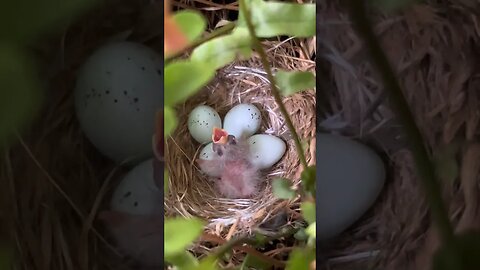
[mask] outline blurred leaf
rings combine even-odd
[[[277,198],[284,199],[291,199],[295,197],[295,192],[291,187],[291,183],[292,182],[287,179],[281,178],[277,178],[272,181],[272,189],[273,193]]]
[[[177,125],[177,119],[175,115],[175,111],[169,107],[165,107],[164,110],[164,135],[165,137],[170,136],[170,135],[175,129]]]
[[[275,79],[278,86],[281,92],[284,96],[288,96],[293,94],[297,92],[303,91],[315,88],[316,84],[315,77],[312,72],[294,71],[287,71],[279,70],[275,75]]]
[[[71,20],[75,17],[86,11],[99,1],[92,0],[44,0],[40,1],[26,0],[16,0],[14,1],[0,1],[0,35],[3,40],[11,40],[16,42],[25,43],[37,38],[48,31],[52,31],[66,27]]]
[[[34,66],[27,54],[10,44],[0,43],[0,136],[0,142],[7,142],[13,138],[14,131],[25,127],[27,123],[33,120],[41,102],[42,97],[40,86],[40,82],[34,69]]]
[[[316,220],[315,204],[312,202],[310,202],[306,201],[301,204],[301,208],[304,219],[310,224],[314,223]]]
[[[302,182],[306,191],[310,192],[313,196],[315,195],[316,185],[316,167],[314,166],[308,166],[301,174],[301,176]]]
[[[215,74],[215,69],[210,65],[200,61],[193,61],[183,60],[168,64],[164,70],[164,88],[165,106],[173,106],[184,101],[189,97],[197,92],[213,78]]]
[[[200,12],[192,10],[183,10],[176,12],[173,16],[173,18],[183,33],[187,38],[189,42],[193,42],[202,35],[206,28],[207,23],[204,17]]]
[[[301,270],[299,269],[305,270],[312,269],[310,266],[311,262],[315,259],[315,252],[313,249],[309,248],[296,248],[290,253],[288,262],[285,269],[288,270]]]
[[[12,269],[13,255],[13,251],[11,247],[4,244],[3,243],[0,247],[0,269]]]
[[[452,143],[441,147],[434,153],[433,161],[435,168],[437,177],[445,182],[452,183],[459,175],[459,166],[456,157],[457,153],[459,150],[460,145],[457,141]]]
[[[433,261],[433,270],[473,270],[480,269],[480,231],[469,231],[471,232],[462,233],[455,236],[454,246],[443,246],[434,254]]]
[[[301,228],[303,229],[298,230],[294,235],[295,239],[302,241],[304,241],[308,239],[308,235],[305,230],[305,229]]]
[[[208,256],[200,261],[200,263],[196,266],[188,268],[185,269],[187,270],[216,270],[218,269],[217,264],[217,258],[216,258],[213,256]]]
[[[187,247],[191,245],[193,241],[197,239],[199,235],[203,232],[204,222],[199,219],[195,218],[184,218],[177,217],[173,218],[169,218],[165,219],[164,228],[164,254],[165,258],[169,258],[184,251]]]
[[[167,261],[180,269],[180,270],[185,269],[195,269],[199,264],[198,260],[188,251],[184,250],[180,252],[167,258],[166,256]]]
[[[308,235],[314,238],[316,238],[316,222],[314,222],[310,224],[305,231]]]
[[[247,28],[235,28],[230,34],[213,39],[204,43],[193,50],[191,57],[192,60],[208,63],[211,67],[209,68],[219,69],[233,61],[239,57],[250,57],[252,52],[251,47],[251,39]]]
[[[256,270],[271,269],[272,265],[272,264],[255,256],[253,256],[249,254],[247,254],[242,264],[240,269],[243,270],[255,269]]]
[[[164,56],[167,58],[175,54],[180,52],[184,49],[189,45],[188,37],[184,34],[181,28],[177,23],[177,21],[173,18],[171,10],[170,1],[164,1]]]
[[[250,13],[252,22],[255,28],[256,35],[261,38],[268,38],[283,35],[301,37],[312,37],[316,35],[316,4],[302,4],[279,2],[274,1],[268,2],[261,0],[246,0],[245,2]],[[239,26],[246,26],[244,14],[240,12],[238,23]]]

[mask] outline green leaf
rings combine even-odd
[[[316,35],[316,4],[302,4],[279,2],[268,2],[261,0],[244,0],[251,15],[251,19],[255,29],[256,35],[261,38],[268,38],[283,35],[301,37],[312,37]],[[239,26],[246,26],[245,18],[243,13],[240,13],[238,23]]]
[[[15,1],[0,1],[0,35],[3,40],[9,40],[23,43],[31,41],[39,37],[43,34],[48,32],[66,27],[70,21],[99,2],[92,0],[44,0],[40,1],[24,0],[17,0]]]
[[[311,223],[306,229],[305,232],[311,237],[316,238],[316,222]]]
[[[39,109],[40,104],[42,100],[42,94],[40,86],[40,82],[33,64],[30,60],[30,56],[13,45],[0,42],[0,135],[0,145],[13,139],[13,135],[15,131],[26,127],[29,122],[32,121]]]
[[[275,75],[275,80],[281,92],[284,96],[288,96],[293,94],[297,92],[303,91],[315,88],[316,83],[315,78],[312,72],[294,71],[287,71],[279,70]]]
[[[194,41],[202,35],[206,28],[207,23],[204,17],[200,12],[192,10],[183,10],[175,13],[173,18],[181,30],[186,36],[190,42]]]
[[[164,102],[165,106],[173,106],[184,101],[189,97],[197,92],[211,80],[212,80],[215,74],[215,70],[211,65],[204,62],[198,61],[181,60],[168,64],[164,70],[164,87],[165,91],[164,95],[165,99]]]
[[[285,270],[301,270],[299,269],[306,270],[311,269],[310,265],[311,263],[315,258],[315,250],[310,248],[298,248],[296,249],[295,249],[290,253],[288,262],[287,262]]]
[[[315,204],[312,202],[304,202],[301,204],[301,208],[304,219],[310,224],[314,223],[316,220]]]
[[[170,135],[175,129],[177,125],[177,119],[175,113],[175,111],[169,107],[165,107],[164,110],[164,136],[166,137]]]
[[[199,219],[195,218],[190,218],[188,219],[184,218],[176,217],[174,218],[170,218],[165,220],[164,227],[164,255],[167,260],[173,256],[181,253],[202,233],[205,223]]]
[[[435,270],[471,270],[480,269],[480,231],[469,231],[455,236],[453,246],[443,246],[434,254],[433,258],[432,269]]]
[[[305,230],[305,229],[301,228],[303,229],[299,229],[294,235],[295,239],[302,241],[304,241],[308,239],[308,235]]]
[[[250,57],[252,52],[251,47],[251,38],[247,28],[235,28],[230,34],[216,38],[206,42],[199,46],[192,52],[191,59],[197,61],[207,63],[211,66],[211,68],[217,69],[221,68],[235,60],[239,57],[243,57],[247,58]]]
[[[184,250],[180,252],[167,258],[167,261],[180,269],[192,269],[198,266],[199,264],[198,260],[188,251]]]
[[[255,256],[253,256],[249,254],[247,254],[242,264],[240,269],[243,270],[255,269],[256,270],[271,269],[272,265],[272,264]]]
[[[287,179],[281,178],[277,178],[272,181],[272,189],[273,193],[277,198],[284,199],[290,199],[294,198],[296,194],[294,190],[293,191],[291,187],[291,183],[292,182]]]
[[[316,185],[316,167],[314,166],[308,166],[301,174],[301,176],[302,182],[306,191],[312,193],[310,194],[315,195]]]
[[[200,263],[196,266],[188,268],[184,268],[187,270],[216,270],[218,269],[217,265],[218,261],[216,257],[212,256],[208,256],[200,261]]]

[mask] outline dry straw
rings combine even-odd
[[[431,221],[421,188],[417,179],[411,154],[407,149],[401,128],[396,121],[388,102],[381,101],[378,107],[374,105],[383,93],[381,82],[368,59],[364,45],[353,30],[346,10],[336,2],[318,1],[320,13],[317,19],[317,27],[320,33],[319,59],[317,64],[326,71],[324,75],[332,80],[326,86],[329,109],[320,117],[324,128],[366,141],[385,153],[389,166],[389,174],[384,192],[371,211],[334,243],[323,249],[326,254],[322,269],[364,269],[369,266],[379,269],[429,269],[430,256],[438,246],[439,240]],[[413,6],[404,11],[386,15],[371,13],[376,32],[399,78],[401,85],[426,141],[428,148],[434,155],[457,139],[464,143],[456,155],[446,156],[451,159],[441,164],[442,169],[456,161],[459,165],[459,174],[453,179],[448,177],[448,170],[444,170],[439,179],[443,187],[445,200],[450,217],[457,231],[478,227],[480,223],[479,200],[479,145],[475,142],[478,138],[479,106],[478,88],[479,84],[478,45],[480,39],[479,22],[479,3],[475,1],[427,1]]]
[[[162,50],[162,13],[157,1],[106,0],[102,5],[68,26],[58,35],[53,35],[37,42],[33,47],[38,60],[39,70],[46,83],[46,98],[43,110],[29,129],[19,131],[18,142],[1,155],[0,172],[2,208],[0,212],[2,239],[11,243],[18,258],[14,269],[68,269],[131,269],[119,256],[104,227],[96,218],[98,212],[107,207],[111,191],[127,168],[119,168],[98,153],[84,136],[74,114],[73,91],[76,71],[93,50],[108,40],[125,38],[145,44],[158,51]],[[254,60],[236,63],[219,71],[216,80],[185,104],[177,108],[181,122],[173,138],[168,141],[166,158],[172,177],[170,181],[171,195],[164,201],[167,214],[194,215],[209,219],[214,227],[211,232],[219,232],[217,244],[237,233],[246,231],[283,209],[287,210],[290,221],[298,219],[296,202],[277,202],[270,193],[270,179],[277,176],[289,177],[298,182],[299,166],[291,141],[275,104],[269,94],[269,89],[259,63]],[[199,147],[189,136],[185,129],[185,120],[189,110],[200,103],[206,103],[218,109],[222,115],[233,105],[241,101],[256,103],[264,113],[262,131],[279,135],[288,142],[288,151],[283,160],[271,171],[265,173],[265,186],[261,194],[254,201],[242,200],[219,200],[193,163]],[[272,65],[276,68],[291,70],[313,70],[316,64],[311,60],[316,42],[307,40],[301,42],[290,40],[280,42],[273,40],[266,43]],[[307,140],[309,161],[313,164],[315,124],[315,98],[311,91],[284,99],[298,131]],[[210,1],[175,1],[176,7],[193,8],[204,11],[208,18],[210,29],[229,15],[226,11],[239,9],[237,4],[215,4]],[[239,223],[231,228],[231,222],[240,214],[253,218],[245,228]],[[285,255],[289,248],[281,245],[272,249],[269,254]],[[194,250],[200,253],[206,253],[212,246],[202,243]],[[224,230],[216,224],[226,223]]]

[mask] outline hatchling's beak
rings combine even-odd
[[[220,144],[224,145],[227,143],[228,139],[228,132],[222,129],[215,127],[214,127],[212,136],[212,140],[214,144]]]

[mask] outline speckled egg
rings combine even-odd
[[[155,184],[153,176],[153,160],[151,159],[141,163],[128,172],[119,184],[114,191],[111,201],[111,206],[112,210],[135,215],[147,215],[155,213],[160,210],[163,205],[163,199],[162,194]]]
[[[82,130],[95,147],[106,156],[118,162],[133,158],[147,159],[152,153],[151,138],[154,133],[155,115],[158,110],[163,107],[163,65],[161,56],[151,49],[140,44],[129,42],[118,42],[105,45],[93,53],[87,60],[81,69],[76,80],[75,97],[75,108]]]
[[[261,114],[259,110],[256,106],[252,104],[243,103],[235,106],[226,113],[224,120],[223,127],[229,134],[233,135],[238,138],[242,136],[247,137],[252,135],[258,131],[260,127],[261,123]]]
[[[222,124],[221,119],[218,113],[214,109],[209,106],[204,105],[200,105],[193,109],[190,114],[188,120],[188,129],[192,137],[198,142],[203,144],[212,141],[212,133],[214,127],[222,128]]]
[[[202,149],[199,154],[198,159],[203,160],[211,160],[217,157],[219,157],[217,153],[213,151],[212,145],[213,147],[213,142],[211,142],[202,148]],[[221,173],[217,173],[219,174],[204,172],[208,175],[214,177],[219,177]]]
[[[262,169],[266,169],[271,167],[281,159],[285,153],[286,149],[286,145],[284,141],[276,136],[264,134],[256,134],[247,139],[250,146],[250,160],[257,168]]]

